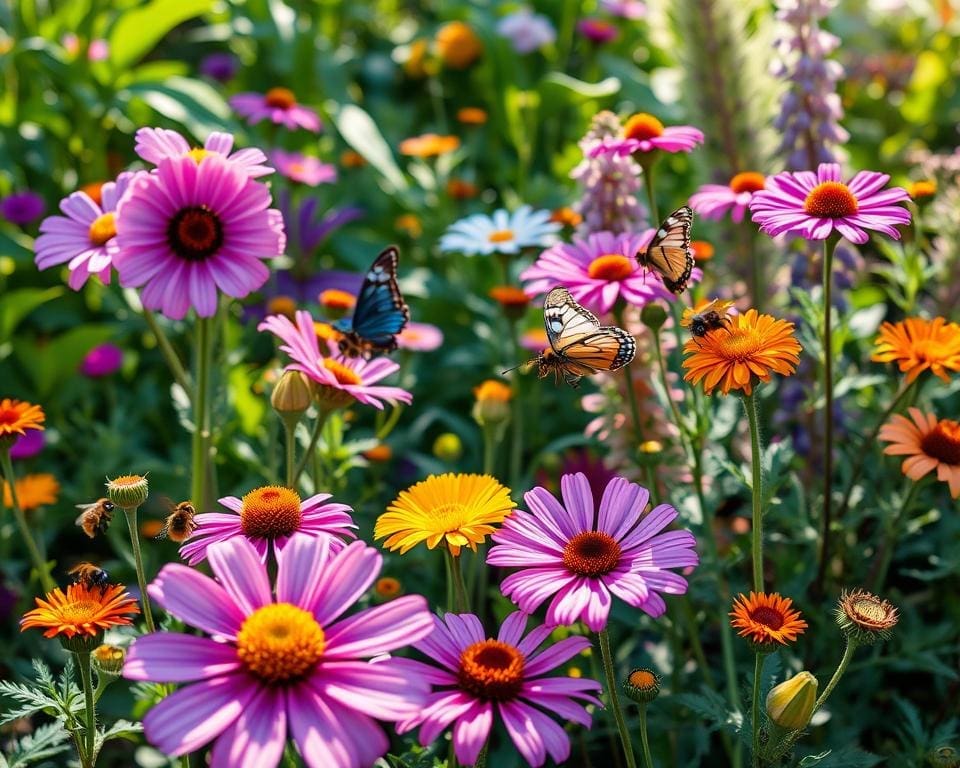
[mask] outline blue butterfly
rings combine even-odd
[[[339,344],[341,352],[348,356],[369,358],[373,352],[390,352],[397,348],[396,336],[403,330],[410,318],[409,309],[400,292],[397,281],[398,249],[393,245],[381,252],[368,270],[358,295],[353,316],[335,321],[334,327],[344,335]]]

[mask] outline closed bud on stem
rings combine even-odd
[[[499,381],[491,379],[485,381],[473,390],[476,399],[472,412],[473,418],[482,427],[506,425],[510,418],[510,401],[513,395],[510,386]]]
[[[667,312],[659,303],[649,303],[643,307],[641,314],[641,321],[655,333],[663,326],[667,318]]]
[[[782,728],[789,730],[803,729],[809,722],[814,711],[818,690],[818,681],[810,672],[802,671],[790,679],[772,688],[766,697],[766,712],[771,721]]]
[[[147,476],[133,475],[124,475],[111,480],[107,480],[106,486],[108,498],[115,506],[125,510],[135,509],[143,504],[149,495]]]
[[[639,704],[644,705],[654,700],[659,695],[661,682],[660,677],[648,668],[634,668],[623,682],[623,690],[626,696]]]
[[[98,681],[111,682],[119,678],[124,664],[126,654],[124,649],[118,646],[106,644],[101,644],[92,651],[91,660],[98,677]]]
[[[433,444],[433,453],[435,457],[443,461],[451,462],[455,462],[462,456],[463,450],[462,442],[458,435],[448,432],[440,435],[436,438]]]
[[[309,378],[300,371],[286,370],[283,374],[274,388],[271,397],[271,404],[275,411],[282,417],[289,415],[300,416],[308,409],[313,400],[313,387]]]

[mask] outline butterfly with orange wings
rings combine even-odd
[[[666,288],[675,294],[680,294],[685,290],[695,264],[690,238],[693,213],[691,208],[683,206],[672,213],[663,221],[646,250],[637,253],[636,257],[641,265],[658,273],[661,277]]]

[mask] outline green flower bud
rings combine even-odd
[[[123,475],[112,480],[108,479],[106,485],[108,497],[113,504],[122,509],[134,509],[142,505],[148,497],[148,482],[146,476],[134,475]]]
[[[658,303],[648,303],[643,308],[640,315],[641,321],[655,333],[663,326],[666,321],[668,316],[666,310]]]
[[[271,404],[275,411],[282,416],[289,414],[299,416],[308,409],[313,400],[313,387],[310,379],[301,372],[292,370],[284,372],[274,388],[271,397]]]
[[[661,678],[648,668],[636,668],[631,671],[623,683],[623,689],[626,696],[639,704],[646,704],[654,700],[659,695],[661,682]]]

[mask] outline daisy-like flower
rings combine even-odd
[[[350,515],[353,510],[345,504],[325,503],[332,495],[322,492],[302,501],[297,491],[281,486],[263,486],[248,492],[242,499],[232,496],[219,499],[219,503],[232,513],[203,513],[195,516],[196,529],[180,549],[180,555],[192,566],[207,558],[208,548],[213,544],[242,536],[251,542],[264,563],[271,548],[277,557],[284,547],[296,536],[321,537],[329,538],[331,552],[336,552],[347,545],[341,537],[357,538],[350,529],[357,528]]]
[[[0,445],[9,445],[17,435],[22,436],[26,435],[28,430],[44,430],[45,414],[40,406],[16,399],[4,398],[0,402]]]
[[[408,138],[400,142],[399,151],[403,155],[421,158],[435,157],[455,151],[460,145],[460,139],[453,135],[440,135],[432,133],[428,133]]]
[[[321,353],[317,326],[309,313],[301,310],[296,312],[296,326],[289,318],[278,315],[269,316],[258,326],[258,330],[271,332],[282,340],[280,348],[294,360],[286,369],[301,371],[320,385],[319,397],[330,405],[342,407],[356,401],[383,410],[383,399],[394,405],[398,402],[408,404],[412,403],[412,394],[398,387],[374,386],[376,382],[399,370],[399,365],[384,357],[368,359],[339,356],[335,339],[324,338],[326,353]]]
[[[548,754],[559,765],[570,756],[570,736],[547,713],[552,713],[566,720],[590,728],[591,718],[584,704],[601,705],[596,696],[602,687],[595,680],[545,675],[590,646],[585,637],[569,637],[537,652],[552,630],[539,625],[524,636],[528,616],[515,611],[503,621],[496,639],[487,637],[480,620],[474,614],[448,614],[442,619],[434,617],[436,629],[429,637],[414,644],[415,648],[437,663],[440,667],[409,659],[399,660],[405,670],[438,686],[421,712],[398,725],[398,733],[420,726],[419,742],[428,745],[453,723],[452,741],[457,759],[464,765],[473,765],[490,734],[495,716],[503,723],[514,745],[530,766],[537,768],[545,763]]]
[[[708,219],[721,220],[730,210],[732,220],[736,223],[742,222],[749,203],[754,194],[764,189],[765,177],[762,173],[748,171],[735,174],[727,185],[709,184],[702,185],[689,199],[690,208]]]
[[[298,153],[290,153],[277,149],[272,152],[271,159],[280,173],[291,180],[310,186],[337,182],[337,172],[335,166],[321,162],[318,158]]]
[[[511,213],[503,209],[496,210],[492,216],[477,213],[460,220],[449,227],[439,243],[443,252],[461,252],[468,255],[515,254],[525,247],[546,247],[556,242],[556,234],[561,228],[560,224],[550,221],[551,213],[546,210],[534,210],[530,205],[524,205]]]
[[[401,721],[418,714],[430,688],[427,680],[412,674],[388,653],[427,636],[434,625],[423,597],[405,596],[344,618],[346,611],[367,591],[378,576],[383,561],[377,551],[357,541],[334,555],[327,539],[296,537],[279,557],[275,594],[254,546],[242,538],[213,545],[208,554],[215,580],[181,564],[167,564],[147,590],[168,613],[214,637],[161,631],[138,637],[129,650],[122,675],[131,680],[186,683],[151,709],[143,719],[146,739],[169,756],[193,752],[214,739],[210,768],[273,768],[280,763],[289,734],[309,768],[367,768],[387,751],[390,741],[376,720]]]
[[[703,336],[690,339],[684,345],[683,367],[686,371],[683,379],[695,385],[703,381],[704,391],[709,395],[718,385],[725,396],[732,390],[742,390],[746,395],[750,395],[756,379],[765,383],[770,381],[772,371],[787,377],[795,372],[801,349],[793,334],[793,324],[750,309],[746,313],[730,318],[723,327],[710,331]]]
[[[267,157],[260,149],[254,148],[243,149],[232,153],[234,138],[230,133],[214,132],[209,135],[202,148],[192,148],[185,138],[176,131],[169,129],[142,127],[135,134],[136,142],[135,151],[141,158],[157,166],[163,158],[176,158],[188,155],[199,163],[206,155],[212,153],[220,155],[238,166],[252,179],[273,173],[274,169],[266,165]]]
[[[767,235],[793,234],[808,240],[825,240],[834,232],[856,244],[864,244],[869,238],[867,230],[878,231],[894,239],[901,238],[896,225],[908,224],[911,219],[909,210],[897,204],[909,198],[904,189],[898,187],[882,190],[890,175],[869,171],[859,171],[848,184],[842,181],[840,166],[834,163],[821,163],[817,171],[783,172],[767,179],[765,189],[754,194],[749,204],[753,219]]]
[[[609,232],[596,232],[583,239],[575,237],[572,243],[558,243],[541,253],[537,261],[521,273],[520,278],[525,282],[524,289],[529,296],[544,294],[557,285],[565,286],[577,301],[589,308],[602,314],[609,312],[620,298],[632,305],[642,307],[656,299],[671,301],[676,298],[664,285],[658,274],[641,266],[636,257],[637,252],[645,249],[655,234],[654,228],[638,234],[616,234]]]
[[[401,349],[408,349],[412,351],[427,352],[437,350],[443,343],[443,333],[438,327],[427,323],[408,322],[404,328],[396,337],[397,346]]]
[[[103,184],[101,188],[101,203],[97,203],[84,191],[76,191],[60,202],[60,209],[66,215],[46,217],[40,226],[40,235],[34,244],[36,265],[40,270],[67,263],[70,273],[68,284],[74,290],[79,290],[91,275],[97,275],[102,283],[110,283],[111,267],[118,253],[117,230],[117,206],[136,175],[131,173],[122,173],[116,181]]]
[[[428,548],[433,549],[442,542],[455,557],[460,554],[461,547],[468,546],[475,551],[514,508],[509,489],[489,475],[447,473],[440,475],[433,475],[401,492],[377,520],[374,532],[375,539],[386,538],[383,547],[404,554],[421,542],[426,542]]]
[[[15,484],[16,495],[21,510],[28,511],[44,506],[56,503],[60,489],[60,484],[52,474],[46,473],[28,474],[16,479]],[[9,509],[13,507],[13,500],[9,483],[3,480],[2,498],[4,506]]]
[[[533,613],[547,598],[552,597],[545,616],[547,625],[569,625],[582,620],[594,632],[605,628],[614,595],[656,618],[667,610],[661,594],[685,594],[688,581],[668,569],[693,567],[699,563],[693,535],[687,530],[661,532],[678,517],[676,509],[664,503],[643,514],[650,498],[648,490],[619,476],[607,483],[596,517],[593,491],[584,473],[563,475],[560,482],[563,505],[544,488],[535,488],[524,495],[530,512],[515,510],[492,539],[495,543],[487,557],[488,565],[521,568],[502,582],[500,590],[526,613]]]
[[[497,22],[496,29],[498,35],[509,40],[514,50],[520,54],[528,54],[555,42],[557,33],[549,18],[541,14],[535,14],[530,8],[522,7],[520,9],[503,17]]]
[[[939,481],[947,482],[952,499],[960,498],[960,422],[948,419],[939,419],[932,413],[925,414],[918,408],[912,407],[908,409],[911,418],[896,414],[880,428],[879,439],[890,444],[884,450],[885,455],[906,455],[901,467],[903,474],[915,482],[935,469]]]
[[[899,622],[899,611],[893,604],[863,589],[856,589],[851,592],[843,591],[835,611],[835,618],[843,633],[858,642],[870,644],[888,638],[893,627]]]
[[[960,325],[940,317],[930,320],[914,317],[895,323],[883,322],[870,360],[877,362],[896,362],[901,372],[906,374],[907,383],[914,381],[923,371],[928,370],[943,380],[949,382],[948,372],[960,372]]]
[[[801,617],[800,612],[792,608],[792,598],[782,598],[778,593],[756,593],[751,591],[748,597],[740,593],[734,602],[733,610],[730,614],[732,627],[739,630],[738,634],[759,646],[786,645],[795,641],[808,625]]]
[[[264,94],[252,92],[239,93],[230,98],[229,105],[252,126],[266,119],[291,130],[301,127],[310,132],[319,133],[322,129],[322,121],[315,111],[299,104],[293,91],[284,87],[273,87]]]
[[[44,599],[35,598],[37,607],[25,613],[20,623],[22,631],[31,628],[43,629],[45,637],[50,638],[61,635],[68,639],[78,636],[97,637],[106,629],[116,626],[130,625],[130,616],[140,613],[135,599],[126,593],[124,585],[113,585],[106,587],[92,586],[82,583],[68,585],[65,592],[58,587],[47,594]]]
[[[623,126],[622,135],[613,137],[605,137],[586,152],[589,157],[612,153],[620,156],[651,152],[661,150],[669,153],[690,152],[698,145],[704,143],[704,135],[700,130],[691,126],[666,126],[656,117],[647,113],[637,113],[629,118]]]
[[[142,304],[173,319],[182,319],[192,306],[200,317],[210,317],[216,312],[219,292],[241,299],[265,283],[270,273],[263,261],[283,254],[285,242],[281,212],[270,208],[271,197],[268,187],[250,178],[241,168],[218,153],[208,153],[197,163],[191,155],[161,159],[155,172],[137,174],[117,210],[117,250],[112,258],[123,287],[141,287]]]

